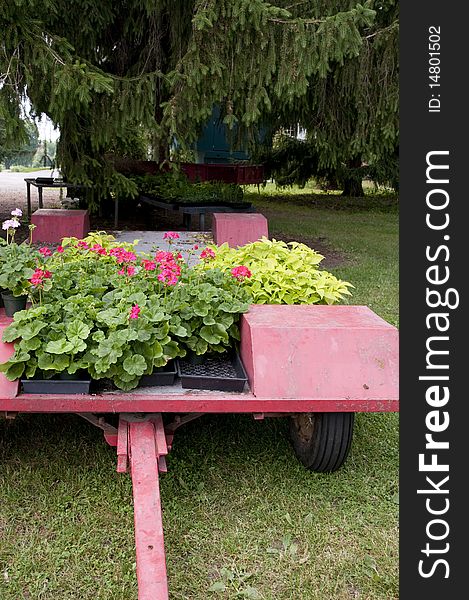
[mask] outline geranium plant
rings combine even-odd
[[[27,294],[30,288],[29,279],[33,276],[39,256],[37,252],[31,245],[30,241],[19,244],[15,243],[15,236],[17,228],[21,226],[19,219],[22,215],[21,210],[17,208],[12,211],[12,218],[4,221],[1,228],[6,232],[6,239],[0,238],[0,290],[7,290],[17,297]]]
[[[237,322],[241,313],[248,310],[248,296],[236,277],[216,270],[197,271],[188,268],[177,251],[159,251],[153,256],[138,256],[131,246],[119,246],[112,240],[68,240],[50,256],[46,248],[40,253],[47,262],[33,275],[34,287],[42,292],[36,305],[15,315],[14,321],[4,332],[3,341],[15,342],[15,352],[0,368],[9,379],[38,377],[49,378],[65,371],[72,374],[85,369],[93,379],[111,379],[119,389],[128,390],[137,386],[141,376],[151,374],[154,368],[164,366],[170,359],[184,355],[189,351],[199,354],[227,351],[239,337]],[[172,243],[176,239],[175,235],[166,237]]]

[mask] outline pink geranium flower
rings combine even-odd
[[[179,239],[180,237],[180,236],[177,232],[169,231],[171,232],[167,232],[163,235],[163,239],[166,240],[172,240]]]
[[[45,257],[51,256],[52,255],[52,251],[47,247],[41,247],[40,249],[39,247],[39,252]]]
[[[64,247],[60,245],[61,246],[58,246],[56,251],[59,253],[63,253],[64,251]]]
[[[247,267],[243,266],[237,266],[239,267],[234,267],[231,271],[232,276],[238,280],[238,281],[242,281],[246,278],[250,278],[252,274],[251,272]]]
[[[43,285],[43,281],[44,279],[48,279],[52,277],[52,273],[50,271],[41,269],[42,268],[36,268],[32,276],[29,280],[30,284],[36,287],[41,286]]]
[[[205,248],[201,253],[200,258],[204,260],[210,260],[214,258],[216,256],[214,251],[210,248]]]
[[[109,251],[109,255],[114,256],[116,259],[118,264],[132,262],[136,261],[137,257],[133,252],[127,251],[121,247],[117,247],[119,248],[114,248]]]
[[[129,319],[137,319],[141,311],[140,307],[136,304],[132,306],[129,316]]]
[[[160,251],[155,254],[155,260],[159,263],[165,262],[169,262],[174,260],[174,256],[171,252]]]
[[[130,265],[128,267],[124,266],[118,271],[118,275],[123,275],[123,276],[127,275],[128,276],[132,276],[136,273],[136,269],[134,266]]]
[[[88,250],[89,248],[88,244],[85,241],[81,240],[80,240],[77,245],[80,249],[81,248],[85,250]]]
[[[142,265],[146,271],[151,271],[155,270],[157,266],[155,262],[147,259],[143,259],[145,260],[142,260]]]
[[[106,250],[102,245],[98,244],[94,244],[90,249],[90,251],[95,252],[100,255],[107,255],[107,251]]]

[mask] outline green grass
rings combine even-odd
[[[285,419],[274,419],[257,422],[247,416],[205,416],[178,431],[168,462],[169,472],[160,479],[171,600],[257,598],[268,600],[389,600],[398,599],[398,418],[396,414],[358,414],[351,453],[345,465],[336,473],[327,475],[306,472],[295,458],[289,444]],[[76,416],[22,415],[12,422],[0,421],[0,599],[5,600],[134,600],[137,596],[133,534],[132,494],[129,476],[115,474],[115,450],[107,447],[98,431]],[[346,259],[346,263],[329,269],[355,284],[353,304],[368,304],[389,322],[398,323],[397,288],[397,209],[384,207],[334,209],[286,202],[260,199],[257,207],[268,215],[272,234],[315,240]]]
[[[49,167],[35,166],[37,167],[28,167],[21,165],[14,165],[10,167],[10,171],[13,172],[29,173],[44,170],[51,170],[51,168]]]
[[[318,246],[327,259],[329,250],[332,256],[338,252],[343,257],[339,265],[328,269],[338,276],[351,282],[355,287],[349,303],[367,305],[386,320],[394,325],[398,326],[398,306],[399,282],[398,259],[398,206],[395,197],[379,196],[356,199],[322,195],[297,197],[280,200],[274,196],[259,196],[255,194],[248,196],[253,200],[258,211],[263,213],[269,220],[269,235],[273,237],[281,235],[310,242],[313,247]]]

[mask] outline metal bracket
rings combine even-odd
[[[103,431],[106,442],[110,445],[114,447],[117,445],[117,438],[118,432],[117,428],[107,422],[103,416],[99,416],[95,414],[91,413],[76,413],[76,414],[89,422],[93,425],[99,428]]]

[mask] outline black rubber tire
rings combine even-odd
[[[317,472],[333,472],[339,469],[346,459],[350,449],[352,440],[354,420],[354,413],[301,413],[290,417],[290,436],[295,453],[302,464],[310,470]]]

